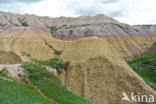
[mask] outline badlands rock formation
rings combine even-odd
[[[76,36],[81,37],[94,35],[98,36],[117,35],[156,35],[156,25],[137,25],[131,26],[127,24],[121,23],[117,21],[102,14],[101,15],[91,16],[70,17],[62,17],[54,18],[43,16],[39,16],[26,14],[26,15],[15,14],[7,12],[0,12],[0,29],[5,30],[6,30],[11,27],[18,27],[22,26],[21,22],[27,22],[28,26],[31,27],[39,28],[40,29],[46,31],[50,33],[51,32],[49,28],[51,26],[55,26],[56,28],[54,32],[53,30],[53,35],[64,35],[67,37]]]
[[[22,15],[5,12],[0,12],[0,29],[5,30],[6,30],[11,27],[21,27],[22,23],[26,23],[29,27],[34,27],[42,30],[52,34],[52,36],[63,40],[75,40],[84,37],[97,36],[103,38],[105,38],[108,42],[112,44],[114,48],[116,48],[119,53],[121,53],[121,57],[125,59],[126,60],[130,60],[134,57],[143,53],[147,50],[156,39],[156,26],[154,25],[141,25],[131,26],[127,24],[121,23],[111,18],[104,16],[106,15],[88,16],[81,16],[76,18],[68,17],[64,17],[54,18],[31,15],[25,14],[27,15]]]
[[[56,57],[61,59],[64,61],[69,61],[70,64],[67,70],[62,70],[60,77],[66,84],[68,88],[77,94],[87,97],[93,101],[97,104],[130,104],[128,101],[121,102],[122,94],[124,92],[130,95],[131,92],[144,94],[151,94],[156,95],[155,91],[147,85],[145,83],[127,64],[124,60],[120,57],[121,53],[115,49],[113,45],[109,43],[107,39],[104,39],[96,37],[90,37],[72,41],[73,40],[67,41],[59,40],[44,32],[40,30],[32,28],[28,28],[21,27],[23,28],[13,28],[7,31],[0,33],[0,51],[7,53],[12,53],[17,57],[22,61],[27,61],[33,59],[45,60],[47,59]],[[0,59],[1,60],[8,58],[8,56],[6,56]],[[145,102],[143,104],[151,104]]]
[[[5,29],[5,30],[9,28],[9,27],[13,27],[17,26],[15,27],[21,26],[21,21],[25,21],[27,22],[29,26],[39,28],[43,30],[48,31],[50,32],[48,27],[46,26],[57,26],[57,27],[65,25],[71,26],[72,25],[77,25],[88,24],[88,23],[92,24],[96,24],[107,23],[107,22],[109,23],[113,22],[117,23],[119,22],[111,18],[109,18],[104,15],[98,15],[94,17],[88,16],[81,16],[77,18],[69,17],[49,18],[51,17],[44,16],[40,17],[42,16],[30,15],[26,14],[26,15],[15,14],[7,12],[0,12],[0,28]]]

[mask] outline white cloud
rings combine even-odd
[[[156,14],[155,16],[156,8],[156,1],[154,0],[128,0],[120,2],[120,5],[123,10],[123,15],[119,17],[114,18],[116,19],[123,22],[131,24],[156,24]]]
[[[90,15],[104,14],[106,15],[114,18],[122,22],[130,24],[156,24],[156,14],[155,16],[156,8],[156,0],[54,0],[42,0],[35,3],[20,3],[4,4],[0,4],[0,10],[7,11],[24,14],[26,13],[39,15],[44,16],[58,17],[59,16],[71,16]]]
[[[43,16],[49,16],[53,17],[64,16],[72,16],[72,13],[70,11],[63,9],[65,8],[63,4],[62,6],[61,0],[54,0],[56,1],[48,0],[44,0],[42,1],[37,3],[30,6],[28,7],[30,8],[23,8],[24,11],[28,13],[33,13]]]

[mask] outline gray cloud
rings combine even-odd
[[[27,3],[31,3],[40,1],[42,0],[0,0],[0,3],[8,4],[11,3],[20,2]]]
[[[118,2],[122,1],[120,0],[84,0],[86,1],[82,0],[72,0],[69,2],[65,2],[66,4],[67,9],[71,11],[75,14],[81,16],[88,15],[86,16],[91,16],[100,14],[104,14],[110,17],[118,17],[123,15],[123,11],[125,10],[121,9],[122,8],[118,6]],[[66,1],[68,0],[64,0]]]

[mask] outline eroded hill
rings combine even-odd
[[[121,23],[115,20],[104,15],[90,16],[83,16],[72,18],[74,17],[63,17],[53,18],[26,14],[26,15],[15,14],[7,12],[0,12],[0,31],[4,30],[4,31],[10,28],[15,27],[32,27],[37,28],[49,33],[50,34],[54,37],[64,40],[76,40],[85,37],[95,36],[103,38],[113,45],[113,47],[117,49],[125,60],[130,60],[136,56],[140,55],[145,52],[147,51],[147,50],[152,44],[156,39],[156,26],[154,25],[139,25],[133,26],[123,23]]]
[[[121,57],[121,53],[115,49],[113,45],[108,42],[104,37],[104,39],[96,37],[90,37],[72,41],[67,41],[59,40],[44,32],[37,29],[31,28],[14,28],[7,31],[0,33],[0,51],[13,53],[21,59],[21,61],[29,61],[33,59],[46,60],[52,58],[58,58],[66,62],[67,61],[70,63],[67,69],[62,71],[59,77],[67,86],[71,90],[75,93],[82,96],[88,98],[97,104],[131,104],[128,102],[121,102],[123,92],[130,94],[131,92],[145,94],[151,94],[156,95],[156,92],[145,83],[142,78],[135,73]],[[6,56],[0,59],[0,61],[9,57]],[[54,95],[49,95],[52,97]]]

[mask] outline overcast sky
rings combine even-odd
[[[99,14],[104,14],[107,16],[117,19],[118,21],[130,24],[156,24],[156,0],[0,0],[0,11],[6,11],[15,13],[26,14],[34,14],[42,16],[58,17],[61,16],[68,16],[66,17],[72,16],[76,17],[77,16],[91,16]]]

